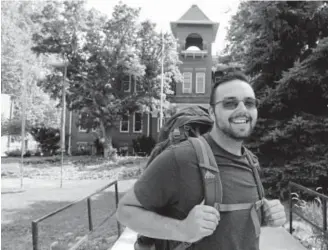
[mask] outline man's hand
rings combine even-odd
[[[276,227],[282,226],[286,221],[286,215],[284,207],[278,199],[273,200],[269,200],[265,199],[264,202],[264,213],[265,221],[267,226]]]
[[[212,234],[216,228],[218,224],[220,219],[220,215],[218,211],[214,207],[201,204],[195,206],[189,213],[186,219],[182,223],[182,229],[186,238],[184,241],[189,243],[193,243],[198,241],[203,238]]]

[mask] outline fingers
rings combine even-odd
[[[210,213],[215,215],[219,218],[220,218],[219,211],[213,207],[212,206],[202,205],[201,207],[202,211],[206,213]]]
[[[268,226],[277,227],[279,227],[285,224],[286,222],[286,218],[280,218],[282,219],[272,220],[268,220],[267,222]]]
[[[279,212],[282,210],[284,210],[284,208],[280,201],[278,200],[272,200],[270,201],[266,201],[264,204],[264,211],[265,213],[269,211],[272,213]]]
[[[202,236],[205,237],[210,235],[214,232],[213,231],[212,229],[202,228],[201,231]]]
[[[286,217],[284,212],[279,212],[277,213],[271,214],[268,219],[269,220],[273,221],[276,220],[285,219]]]
[[[204,212],[202,217],[203,217],[204,220],[209,221],[218,222],[220,220],[220,216],[221,215],[212,213]]]
[[[279,200],[269,200],[271,201],[265,200],[264,205],[264,212],[266,216],[266,220],[268,224],[268,225],[276,227],[281,226],[286,222],[286,218],[285,209],[283,205],[281,204]]]
[[[203,229],[207,229],[212,231],[213,232],[216,228],[218,224],[218,223],[211,221],[203,221],[202,226]]]

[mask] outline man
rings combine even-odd
[[[154,159],[132,189],[124,196],[120,202],[117,215],[120,222],[141,234],[148,237],[193,243],[190,249],[223,250],[259,250],[259,238],[255,231],[250,212],[246,210],[219,213],[215,208],[203,204],[204,194],[201,176],[197,164],[197,159],[193,148],[189,141],[185,141],[164,151]],[[214,122],[211,132],[204,135],[214,154],[220,171],[223,188],[223,204],[249,203],[257,201],[259,197],[257,186],[253,173],[244,153],[243,142],[251,133],[257,121],[257,102],[254,91],[248,82],[247,77],[240,72],[231,72],[221,77],[220,81],[215,83],[211,92],[209,113]],[[277,226],[283,225],[286,220],[284,209],[279,200],[264,201],[263,220],[260,211],[258,212],[259,220],[264,221],[266,225]]]

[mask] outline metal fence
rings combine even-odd
[[[88,223],[89,227],[89,232],[84,236],[69,249],[72,250],[76,249],[85,242],[87,241],[89,235],[94,231],[101,226],[114,215],[118,206],[119,199],[118,192],[118,185],[117,180],[112,182],[84,198],[71,203],[61,208],[42,217],[36,220],[32,221],[32,238],[33,250],[39,250],[39,245],[38,224],[41,222],[67,209],[73,206],[82,201],[87,200]],[[95,227],[94,226],[92,221],[91,202],[91,197],[107,189],[115,184],[115,195],[116,207],[115,211],[111,212],[106,218]],[[120,223],[118,222],[117,221],[118,237],[120,237],[121,231]]]
[[[293,182],[289,182],[289,205],[290,211],[289,209],[290,217],[290,234],[292,234],[293,230],[293,213],[294,213],[302,219],[317,229],[322,232],[327,236],[328,236],[327,225],[327,206],[328,196],[325,195],[303,186],[295,183]],[[306,193],[317,197],[320,198],[322,206],[323,219],[322,228],[311,221],[307,218],[300,212],[295,209],[292,202],[292,193],[293,189],[300,190]]]

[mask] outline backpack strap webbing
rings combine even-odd
[[[261,207],[262,220],[263,222],[264,215],[263,206],[262,206],[264,202],[264,189],[260,179],[259,172],[259,164],[252,153],[245,147],[244,146],[245,154],[250,166],[251,166],[254,178],[257,186],[259,197],[261,204],[260,208]],[[255,230],[255,231],[257,238],[260,234],[261,228],[261,224],[258,217],[256,210],[257,210],[255,206],[251,208],[251,216]]]
[[[201,136],[199,137],[189,137],[188,139],[191,143],[194,148],[198,162],[198,165],[200,169],[204,190],[204,204],[215,207],[219,210],[219,205],[222,201],[222,185],[219,170],[216,163],[215,158],[211,149],[206,140]],[[173,248],[173,250],[184,250],[190,247],[193,243],[182,242]]]
[[[191,137],[189,138],[195,150],[199,164],[198,164],[200,168],[204,190],[204,204],[215,207],[215,208],[219,209],[218,205],[222,202],[222,186],[219,169],[218,168],[212,151],[205,138],[201,136],[197,138]]]

